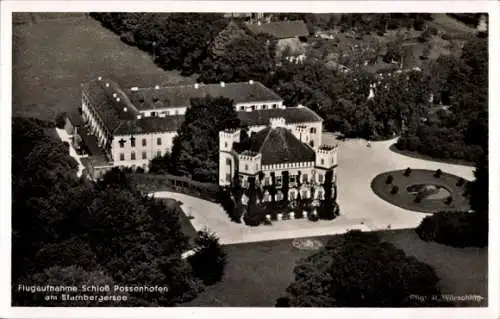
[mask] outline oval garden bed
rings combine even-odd
[[[435,171],[419,169],[408,169],[386,172],[378,175],[372,180],[371,187],[375,194],[394,205],[405,209],[427,213],[431,213],[448,210],[465,211],[469,210],[469,201],[467,197],[467,185],[468,181],[457,176],[439,171]]]

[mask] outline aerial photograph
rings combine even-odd
[[[488,307],[488,189],[488,107],[489,13],[432,13],[110,12],[12,12],[11,228],[11,307],[369,307],[384,308],[445,307]]]

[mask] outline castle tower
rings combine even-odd
[[[219,185],[224,186],[230,185],[234,177],[235,171],[238,167],[238,161],[233,150],[233,144],[240,142],[240,129],[233,129],[219,132]]]
[[[318,148],[316,152],[315,166],[317,173],[316,175],[321,175],[325,176],[326,172],[331,170],[333,174],[332,183],[335,184],[336,182],[336,168],[338,164],[337,154],[338,152],[338,146],[323,145]],[[320,177],[317,182],[321,183]]]
[[[243,184],[245,184],[246,177],[250,177],[251,176],[255,177],[261,170],[261,161],[262,157],[261,154],[255,152],[245,151],[239,155],[238,166],[238,171],[243,180]]]

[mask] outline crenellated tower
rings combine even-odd
[[[235,172],[238,168],[238,158],[233,150],[234,143],[239,143],[240,139],[241,129],[228,129],[223,131],[219,132],[219,184],[222,186],[226,186],[230,185],[234,177]]]

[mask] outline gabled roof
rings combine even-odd
[[[242,125],[245,126],[268,125],[271,118],[284,118],[287,124],[306,123],[322,121],[323,119],[313,111],[307,107],[303,106],[298,107],[289,107],[285,108],[261,110],[257,110],[249,112],[238,112],[238,117],[240,120]]]
[[[256,133],[250,137],[249,151],[261,153],[262,159],[262,165],[267,165],[284,163],[305,162],[310,162],[315,160],[315,152],[308,146],[300,141],[289,129],[282,127],[273,128],[269,127]]]
[[[305,23],[301,20],[295,20],[293,21],[281,21],[265,23],[258,24],[252,23],[247,24],[247,28],[254,34],[267,34],[279,39],[282,39],[298,37],[305,37],[309,35],[309,32]]]
[[[224,97],[229,99],[236,103],[249,102],[282,101],[282,98],[274,92],[259,82],[254,82],[251,84],[248,82],[237,82],[235,83],[225,83],[223,87],[221,84],[210,84],[188,85],[156,88],[143,88],[136,90],[127,90],[126,92],[130,98],[131,102],[140,110],[176,107],[189,107],[192,98],[202,98],[207,96],[218,97]]]

